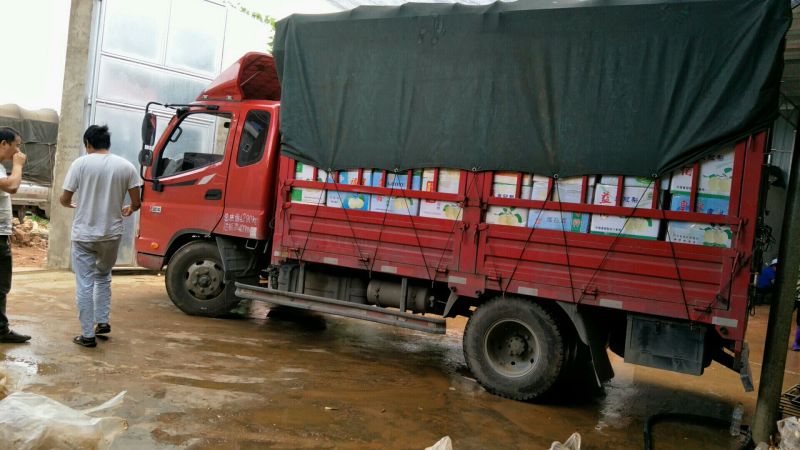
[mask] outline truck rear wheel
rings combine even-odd
[[[494,299],[479,307],[468,321],[463,338],[463,345],[466,362],[479,383],[491,393],[516,400],[532,400],[546,393],[556,382],[565,364],[566,352],[563,334],[556,319],[542,307],[530,301],[514,297]]]
[[[225,285],[224,272],[217,246],[210,242],[192,242],[179,249],[171,259],[167,266],[165,281],[167,291],[170,298],[175,305],[187,314],[214,317],[226,314],[237,304],[238,300],[233,294],[233,284]]]

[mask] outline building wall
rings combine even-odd
[[[69,163],[85,151],[79,144],[84,128],[91,124],[108,124],[112,137],[111,152],[124,157],[138,166],[137,158],[141,145],[141,121],[148,102],[179,104],[190,103],[222,70],[248,51],[266,51],[271,30],[269,26],[228,7],[219,0],[79,0],[90,4],[94,12],[92,24],[84,30],[92,30],[91,37],[83,43],[89,59],[67,58],[67,68],[82,73],[85,89],[81,89],[82,107],[75,105],[67,111],[70,120],[79,121],[81,125],[68,132],[76,137],[79,152],[66,152],[56,170],[61,176],[54,192],[60,193],[60,186]],[[133,242],[139,217],[135,215],[125,219],[125,229],[117,264],[132,265],[135,261]],[[51,243],[51,255],[67,255],[67,260],[58,256],[49,263],[53,267],[68,267],[69,239]],[[163,130],[171,111],[163,108],[156,111],[160,113],[159,130]],[[72,217],[66,214],[58,219],[59,226],[69,225]],[[70,34],[75,27],[71,22]],[[65,84],[65,98],[68,92]]]
[[[778,255],[778,243],[780,239],[782,223],[786,201],[786,184],[788,183],[792,154],[796,132],[795,125],[790,122],[786,118],[782,117],[775,121],[773,128],[771,153],[772,151],[772,165],[780,168],[783,175],[784,187],[770,186],[765,207],[765,224],[771,227],[774,243],[764,254],[764,261],[769,262]]]

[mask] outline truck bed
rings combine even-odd
[[[735,340],[738,352],[746,328],[748,288],[766,133],[759,133],[736,143],[729,212],[726,216],[687,212],[492,197],[492,172],[463,172],[460,193],[449,194],[294,179],[294,160],[281,156],[279,200],[272,257],[273,263],[292,259],[444,283],[460,296],[522,295],[687,320],[716,326],[725,338]],[[730,226],[733,233],[731,249],[682,243],[540,229],[486,223],[485,212],[491,206],[499,206],[637,217],[671,221],[711,223]],[[323,200],[315,204],[292,203],[289,191],[299,188],[459,202],[463,205],[463,221],[326,207]],[[692,189],[692,206],[696,200],[696,181]],[[657,198],[659,182],[654,182]],[[663,223],[661,237],[667,227]]]

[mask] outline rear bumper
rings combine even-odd
[[[154,255],[145,253],[137,252],[136,256],[136,260],[137,264],[142,267],[153,270],[161,270],[164,265],[164,257],[159,255]]]

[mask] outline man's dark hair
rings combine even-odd
[[[110,148],[110,135],[107,125],[100,126],[96,125],[91,125],[86,130],[83,137],[84,145],[90,145],[97,150]]]
[[[21,137],[20,133],[13,128],[9,127],[2,127],[0,130],[0,142],[13,143],[16,137]]]

